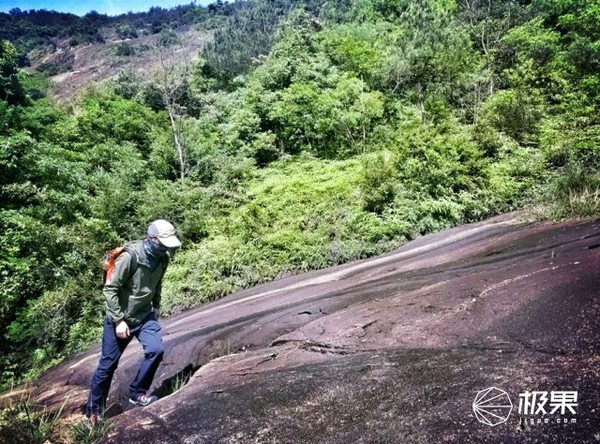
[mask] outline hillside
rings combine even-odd
[[[114,17],[91,13],[83,17],[40,11],[0,13],[0,257],[0,388],[36,381],[44,372],[99,343],[105,304],[100,263],[107,250],[144,236],[150,221],[165,218],[173,223],[184,245],[174,253],[162,286],[162,316],[175,317],[259,285],[386,254],[431,234],[524,208],[538,221],[593,220],[600,215],[600,70],[600,20],[598,0],[469,1],[439,0],[346,0],[341,2],[256,0],[200,7],[193,5]],[[1,413],[0,427],[43,430],[44,412],[21,403]],[[437,341],[434,331],[421,330],[431,318],[406,318],[405,335],[431,335],[412,344],[417,348]],[[493,277],[498,283],[510,278],[510,268]],[[50,427],[39,432],[47,438],[57,430]]]
[[[190,62],[197,58],[204,42],[211,35],[200,23],[210,26],[210,22],[217,22],[231,12],[231,8],[213,6],[209,9],[189,5],[172,9],[154,8],[147,12],[110,17],[93,11],[81,17],[71,14],[42,10],[22,11],[16,7],[8,13],[0,14],[1,31],[0,38],[12,41],[20,52],[20,63],[28,68],[28,72],[39,72],[48,76],[53,83],[53,91],[60,102],[71,97],[93,83],[113,78],[124,70],[140,74],[145,73],[150,74],[158,68],[158,62],[156,53],[159,47],[177,43],[183,59]]]
[[[335,443],[356,442],[564,442],[594,442],[599,430],[594,411],[600,400],[598,358],[600,339],[600,287],[595,276],[600,262],[598,251],[598,223],[526,223],[518,213],[426,236],[384,256],[277,281],[235,294],[164,321],[165,358],[155,384],[162,398],[146,408],[130,408],[127,401],[128,384],[136,372],[141,348],[132,345],[123,356],[109,399],[109,417],[117,425],[98,442],[208,443],[219,442]],[[31,388],[32,398],[54,410],[67,398],[65,421],[76,421],[85,402],[89,382],[100,352],[98,346],[49,371]],[[527,390],[577,390],[576,415],[553,413],[548,424],[529,423],[539,417],[518,412],[519,394]],[[471,406],[477,392],[493,385],[509,392],[515,408],[507,421],[495,427],[478,422]],[[174,381],[179,378],[186,383],[174,393]]]
[[[124,72],[128,72],[145,80],[150,80],[161,68],[161,52],[165,52],[160,43],[164,35],[152,35],[122,40],[116,34],[103,42],[71,47],[67,39],[57,42],[54,52],[31,60],[30,72],[53,69],[64,71],[48,77],[52,84],[50,94],[59,102],[73,99],[75,95],[83,93],[87,87],[108,80],[114,79]],[[173,30],[173,37],[177,40],[170,52],[175,52],[178,62],[191,63],[197,60],[203,48],[212,37],[210,32],[202,32],[186,26]]]
[[[176,53],[176,64],[192,64],[202,57],[207,69],[220,78],[230,79],[247,71],[255,58],[266,55],[274,41],[277,23],[299,2],[295,0],[277,1],[240,1],[231,3],[218,1],[205,7],[192,4],[171,8],[152,7],[146,12],[109,16],[92,11],[81,18],[72,14],[43,10],[23,11],[16,7],[8,13],[0,13],[0,38],[12,41],[20,52],[20,63],[31,73],[39,72],[47,76],[53,84],[51,94],[59,102],[72,99],[90,86],[115,78],[123,73],[136,75],[145,80],[151,80],[161,68],[161,53]],[[330,7],[314,0],[301,2],[311,12],[334,18]],[[338,14],[344,11],[342,4],[333,10]]]

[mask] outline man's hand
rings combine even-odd
[[[127,338],[130,334],[128,325],[127,324],[124,320],[122,320],[117,324],[116,329],[116,333],[117,337],[122,338]]]

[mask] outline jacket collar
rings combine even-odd
[[[131,242],[128,246],[132,249],[133,249],[137,255],[138,264],[141,264],[147,267],[150,267],[149,261],[143,247],[143,240],[138,240]]]
[[[143,244],[143,239],[142,239],[131,242],[127,246],[135,251],[137,255],[138,263],[150,268],[150,263],[147,255],[144,249]],[[165,261],[161,261],[162,264]],[[168,252],[167,255],[170,256]]]

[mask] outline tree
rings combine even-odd
[[[170,41],[166,45],[160,38],[154,47],[160,63],[160,66],[155,76],[155,83],[159,90],[162,99],[163,105],[168,115],[174,144],[179,162],[179,178],[183,180],[186,176],[188,167],[187,150],[180,120],[186,113],[186,108],[183,104],[183,100],[189,92],[189,82],[192,67],[178,55],[177,49],[180,45],[178,42]]]
[[[15,47],[9,42],[5,40],[0,40],[0,99],[6,102],[10,105],[15,104],[24,103],[26,99],[23,89],[18,78],[18,56]]]
[[[521,20],[524,14],[524,9],[518,1],[512,0],[461,0],[459,3],[459,16],[466,24],[474,45],[482,51],[486,65],[486,69],[493,71],[494,60],[502,39],[508,30]],[[490,74],[488,86],[488,95],[493,94],[495,85],[495,79],[493,74]]]
[[[432,0],[416,0],[410,3],[399,19],[400,26],[395,32],[395,41],[389,50],[387,70],[392,94],[406,89],[415,93],[423,122],[427,122],[428,118],[425,108],[426,98],[435,90],[445,93],[458,83],[461,77],[466,71],[471,58],[468,40],[466,35],[453,20],[451,11]]]
[[[468,116],[475,124],[480,116],[483,102],[495,92],[502,77],[501,68],[504,44],[502,39],[509,29],[521,22],[526,14],[526,9],[516,0],[460,0],[458,3],[457,18],[465,24],[473,45],[480,53],[479,68],[474,70],[468,83],[466,95],[460,99],[467,118]]]

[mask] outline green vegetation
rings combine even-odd
[[[91,444],[99,441],[103,437],[107,435],[113,428],[114,424],[112,420],[106,419],[101,421],[95,425],[90,422],[88,418],[82,418],[71,424],[68,429],[67,435],[63,442],[79,444]]]
[[[206,52],[212,70],[227,79],[246,70],[255,56],[267,53],[274,40],[274,33],[278,20],[296,4],[297,0],[272,0],[224,2],[220,0],[205,7],[192,3],[171,8],[152,7],[146,12],[124,14],[117,16],[109,16],[92,11],[82,17],[71,14],[45,10],[22,10],[15,7],[7,13],[0,12],[0,40],[10,40],[21,53],[19,64],[23,66],[29,64],[28,53],[37,56],[55,52],[58,47],[63,47],[62,40],[67,41],[70,47],[100,43],[113,37],[121,41],[136,39],[145,35],[158,34],[162,45],[166,45],[179,39],[174,29],[184,29],[193,26],[209,30],[216,30],[215,41]],[[308,0],[308,4],[314,4],[311,10],[316,12],[319,8],[316,0]]]
[[[382,253],[420,235],[539,202],[546,204],[548,217],[597,216],[600,208],[600,132],[599,120],[600,3],[596,0],[471,1],[435,0],[347,0],[338,7],[282,2],[272,10],[269,0],[154,11],[119,22],[123,39],[147,32],[162,32],[165,62],[178,43],[170,29],[179,24],[201,23],[217,35],[196,65],[184,68],[165,65],[151,82],[126,72],[107,84],[89,89],[78,102],[59,107],[44,95],[44,79],[19,71],[20,53],[5,40],[0,45],[0,315],[0,372],[4,387],[31,377],[98,340],[104,304],[100,289],[100,259],[106,250],[143,234],[148,223],[155,218],[169,218],[179,229],[185,245],[174,259],[164,285],[163,312],[167,315],[270,279]],[[27,32],[14,40],[20,49],[34,44],[22,41]],[[72,32],[62,24],[51,32]]]
[[[23,11],[18,8],[14,8],[7,13],[0,13],[0,39],[10,40],[21,50],[26,52],[44,45],[55,45],[57,39],[68,38],[71,46],[103,42],[104,38],[103,33],[108,29],[112,28],[119,39],[132,39],[144,34],[155,34],[162,31],[202,22],[217,14],[229,14],[236,9],[235,5],[224,6],[220,9],[212,7],[204,8],[192,4],[169,9],[158,7],[152,7],[149,11],[141,13],[131,13],[113,17],[92,11],[82,17],[71,14],[45,10],[35,10]]]
[[[114,55],[118,57],[130,57],[138,55],[147,51],[150,49],[148,45],[136,44],[132,44],[125,42],[121,42],[114,44],[109,47],[109,52]]]
[[[179,390],[186,386],[191,380],[193,375],[197,368],[195,368],[190,364],[175,375],[167,379],[162,381],[161,385],[154,390],[154,394],[160,398],[166,397]]]
[[[8,406],[0,411],[0,437],[2,442],[7,442],[18,444],[41,444],[52,441],[57,435],[60,429],[59,424],[66,402],[64,401],[58,411],[54,412],[50,412],[34,403],[27,394],[20,397],[16,403],[11,402]]]
[[[53,62],[44,62],[40,64],[37,68],[38,72],[42,73],[47,76],[53,76],[65,72],[69,71],[73,69],[73,63],[75,59],[75,56],[72,52],[68,51],[63,53],[59,56],[54,58]]]
[[[203,53],[206,64],[203,69],[224,86],[237,76],[245,74],[250,66],[259,62],[260,58],[266,56],[277,38],[277,28],[279,21],[287,15],[289,11],[299,4],[299,0],[257,0],[253,1],[233,3],[237,7],[229,11],[223,9],[223,5],[215,4],[214,13],[223,12],[222,23],[215,30],[214,39],[209,42]],[[346,1],[337,1],[335,7],[319,0],[305,0],[300,3],[310,13],[315,16],[315,20],[339,21],[343,14],[347,12],[350,2]]]

